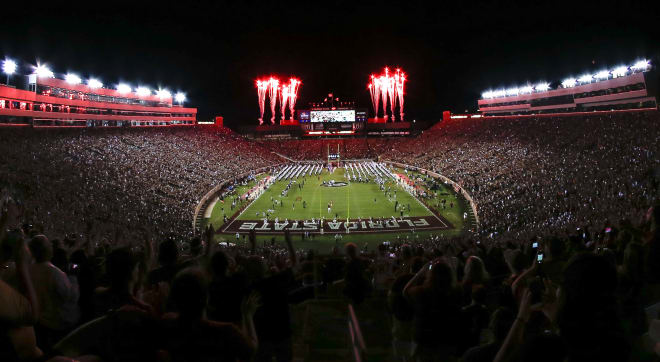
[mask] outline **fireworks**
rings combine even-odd
[[[271,124],[275,124],[275,111],[277,99],[277,95],[279,91],[279,80],[271,77],[269,81],[269,92],[271,111]]]
[[[290,113],[290,118],[293,120],[299,85],[301,84],[300,80],[293,78],[290,79],[288,84],[283,83],[281,87],[278,78],[271,77],[266,80],[257,80],[256,84],[258,92],[258,98],[260,113],[259,124],[262,126],[265,107],[265,102],[267,93],[270,100],[271,116],[271,123],[275,125],[276,110],[275,112],[279,93],[280,103],[281,119],[284,120],[288,102]]]
[[[263,123],[263,118],[265,107],[265,102],[266,94],[268,89],[269,83],[266,81],[257,80],[256,83],[258,91],[258,97],[260,112],[259,124],[262,125]]]
[[[293,119],[294,117],[295,104],[297,99],[298,88],[301,83],[298,79],[294,78],[290,78],[289,93],[289,101],[290,119]]]
[[[397,100],[399,104],[399,116],[402,121],[404,116],[403,110],[404,104],[404,86],[406,78],[404,74],[398,68],[392,77],[389,72],[389,68],[385,67],[383,75],[377,76],[371,75],[371,81],[368,86],[370,92],[372,104],[374,111],[375,117],[378,118],[381,98],[383,105],[383,116],[387,121],[388,117],[387,111],[388,99],[389,99],[390,114],[393,121],[395,118],[395,111]]]

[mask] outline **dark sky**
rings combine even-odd
[[[660,16],[656,6],[623,2],[602,2],[587,4],[578,2],[538,4],[534,1],[505,2],[419,1],[384,2],[334,1],[294,3],[282,1],[234,1],[230,2],[162,1],[150,4],[137,1],[130,3],[88,1],[81,4],[57,2],[42,6],[8,9],[4,4],[0,24],[0,55],[21,59],[25,71],[38,59],[49,64],[56,73],[74,71],[86,78],[90,75],[98,76],[107,86],[123,80],[134,86],[142,84],[155,88],[160,85],[187,92],[188,105],[199,107],[199,120],[222,114],[228,124],[254,124],[258,115],[255,79],[272,74],[287,78],[293,74],[302,80],[298,104],[300,108],[332,91],[338,96],[357,100],[362,107],[371,107],[366,86],[370,74],[380,72],[385,65],[399,66],[408,74],[406,112],[410,119],[440,119],[442,110],[475,111],[477,98],[486,88],[518,85],[541,80],[551,81],[632,62],[639,58],[660,59]]]

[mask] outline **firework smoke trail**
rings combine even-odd
[[[378,117],[379,99],[380,91],[377,85],[377,81],[374,75],[371,75],[371,83],[368,84],[368,86],[370,93],[372,104],[374,111],[374,117],[376,118]]]
[[[386,76],[380,76],[378,80],[378,86],[379,84],[381,98],[383,105],[383,114],[386,121],[388,119],[387,110],[387,85],[388,81]]]
[[[277,97],[279,89],[279,80],[272,78],[270,78],[269,83],[269,92],[271,111],[271,124],[275,124],[275,110],[277,101]]]
[[[400,120],[403,121],[404,119],[404,89],[406,77],[405,78],[405,73],[401,73],[398,68],[395,77],[395,90],[398,97],[400,110]]]
[[[388,77],[386,87],[387,87],[387,91],[389,98],[390,108],[391,118],[393,122],[395,119],[395,108],[396,104],[395,87],[395,81],[393,77]]]
[[[281,111],[282,115],[281,120],[285,120],[285,113],[288,99],[289,99],[290,94],[289,89],[290,89],[289,85],[283,85],[281,89],[280,96],[280,103]]]
[[[300,81],[294,78],[290,78],[289,93],[289,101],[290,119],[294,119],[294,115],[295,105],[297,98],[298,88],[301,83]]]
[[[263,118],[265,107],[265,102],[266,94],[268,89],[269,83],[266,81],[257,80],[256,83],[258,91],[258,100],[259,104],[260,112],[259,124],[262,125],[263,123]]]

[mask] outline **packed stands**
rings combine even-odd
[[[0,223],[0,320],[0,360],[159,360],[277,360],[490,361],[532,360],[563,361],[653,360],[660,342],[656,334],[660,296],[660,210],[658,202],[658,113],[599,113],[590,116],[469,119],[441,123],[416,138],[343,140],[342,159],[362,152],[436,171],[462,184],[477,202],[483,232],[452,237],[402,238],[369,251],[350,242],[326,256],[294,249],[289,236],[258,245],[253,234],[241,245],[224,246],[214,242],[212,228],[193,238],[188,227],[196,200],[220,181],[247,170],[281,162],[271,151],[302,159],[323,159],[328,140],[251,143],[233,133],[184,129],[47,130],[2,130],[0,177],[3,186]],[[308,156],[304,150],[317,150],[319,157]]]

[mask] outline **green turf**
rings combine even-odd
[[[320,176],[306,176],[304,187],[300,190],[295,182],[285,197],[281,197],[281,191],[288,185],[288,180],[277,181],[246,209],[238,219],[243,220],[262,219],[262,213],[270,209],[276,210],[269,215],[271,220],[277,217],[281,219],[299,220],[323,217],[331,220],[337,213],[339,219],[351,218],[388,217],[394,216],[399,217],[400,213],[394,211],[395,199],[385,196],[376,183],[368,183],[350,182],[349,186],[332,188],[320,186],[323,181],[346,181],[343,168],[338,168],[330,175],[325,168]],[[315,235],[313,241],[303,239],[295,235],[293,240],[295,248],[312,249],[322,253],[329,253],[334,246],[350,241],[359,243],[360,247],[374,248],[383,241],[391,242],[422,239],[432,235],[448,237],[458,235],[464,232],[466,228],[463,212],[469,208],[464,200],[449,187],[441,183],[440,189],[433,192],[433,197],[425,202],[453,225],[453,229],[445,230],[391,233],[366,233],[358,235],[343,235],[343,239],[337,241],[333,235]],[[432,213],[422,204],[393,181],[389,181],[385,187],[391,187],[392,192],[397,189],[396,195],[399,205],[410,206],[410,210],[404,211],[404,216],[428,216]],[[204,225],[211,223],[217,229],[223,225],[223,213],[230,217],[234,213],[230,210],[231,198],[227,198],[224,203],[216,203],[210,218],[205,220]],[[258,243],[267,242],[274,238],[276,242],[283,242],[283,235],[257,235]],[[242,195],[257,184],[253,181],[237,188],[236,195]],[[234,234],[219,234],[216,240],[236,242]],[[409,171],[407,175],[411,178],[424,177],[420,173]],[[333,202],[332,212],[328,214],[327,207],[329,201]],[[283,206],[273,205],[274,200],[283,200]],[[440,200],[446,199],[446,209],[442,208]],[[394,168],[393,172],[404,174],[403,170]],[[242,236],[238,244],[244,242]],[[267,176],[263,173],[258,179]],[[448,207],[453,201],[454,207]],[[301,204],[304,199],[306,207]]]
[[[404,216],[428,216],[433,215],[420,202],[400,187],[393,181],[386,182],[385,188],[391,187],[393,197],[387,197],[375,182],[362,183],[358,182],[350,182],[348,186],[340,187],[326,187],[320,186],[323,181],[346,181],[343,168],[338,168],[331,174],[324,170],[321,175],[297,179],[292,185],[287,195],[282,198],[281,193],[286,187],[289,181],[285,180],[278,181],[266,190],[256,201],[252,203],[238,219],[243,220],[257,220],[262,218],[262,213],[272,209],[271,218],[303,220],[323,217],[327,219],[334,219],[359,218],[400,216],[400,211],[394,211],[395,201],[399,201],[399,207],[405,206]],[[332,201],[331,212],[328,212],[328,205]],[[301,189],[297,186],[304,181],[304,185]],[[283,206],[278,206],[277,201],[281,201]]]

